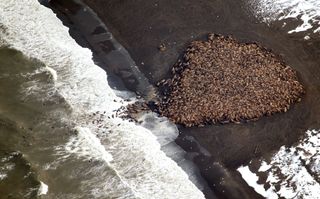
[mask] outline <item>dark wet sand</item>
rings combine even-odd
[[[128,51],[133,59],[152,85],[162,79],[168,77],[171,68],[191,40],[206,38],[207,33],[212,32],[227,35],[231,35],[243,42],[250,42],[255,41],[272,50],[283,57],[287,64],[297,71],[302,82],[306,89],[306,93],[301,102],[292,107],[287,113],[277,114],[271,117],[265,117],[258,121],[244,124],[212,125],[200,128],[196,127],[189,128],[179,127],[181,133],[176,142],[191,154],[197,154],[194,158],[194,162],[199,166],[210,187],[219,198],[259,198],[252,188],[248,187],[236,170],[240,165],[248,163],[254,157],[263,157],[267,158],[283,145],[292,145],[302,136],[307,129],[319,128],[320,116],[320,60],[320,37],[305,42],[301,33],[290,35],[280,28],[282,24],[276,23],[269,27],[255,20],[248,10],[243,2],[230,0],[218,0],[214,1],[206,0],[197,1],[185,0],[170,1],[166,0],[161,1],[151,0],[147,1],[113,0],[106,1],[100,0],[84,0],[92,8],[105,23],[115,37]],[[84,46],[88,43],[76,30],[79,24],[84,24],[80,32],[86,29],[86,21],[76,21],[73,17],[79,10],[72,5],[61,4],[59,0],[52,0],[51,6],[58,9],[61,18],[73,29],[71,32],[78,42],[82,41]],[[103,65],[108,62],[98,63],[99,65],[115,74],[108,72],[108,75],[118,77],[117,64]],[[131,84],[126,77],[121,76],[119,82],[124,81],[123,86],[136,91],[140,83]],[[101,49],[94,45],[89,45],[96,55],[104,55],[94,49]],[[163,43],[167,46],[165,51],[159,51],[158,46]],[[207,198],[215,198],[209,190],[206,194]],[[104,49],[110,53],[113,49]],[[96,56],[97,61],[102,57]],[[287,21],[290,27],[291,21]]]

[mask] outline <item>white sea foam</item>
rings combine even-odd
[[[91,159],[92,157],[102,161],[109,162],[113,160],[112,155],[108,153],[97,137],[93,134],[91,132],[88,128],[76,127],[77,132],[77,136],[72,137],[69,141],[65,146],[65,150],[70,153],[73,153],[78,154],[84,157]]]
[[[10,156],[6,156],[8,157],[4,157],[0,159],[1,166],[0,167],[0,181],[5,179],[9,176],[7,174],[14,169],[15,165],[15,164],[10,162],[10,161],[12,157]]]
[[[50,72],[52,76],[54,81],[57,81],[58,76],[57,78],[57,72],[53,69],[47,66],[46,69]]]
[[[166,152],[167,156],[168,156],[177,162],[181,168],[189,174],[189,178],[199,189],[203,190],[206,183],[200,176],[200,172],[194,168],[197,167],[189,160],[185,160],[186,152],[174,142],[178,135],[179,130],[178,130],[177,126],[170,122],[167,118],[163,117],[159,117],[156,113],[151,112],[149,113],[145,113],[137,120],[141,122],[141,126],[151,131],[157,138],[157,140],[161,146],[162,150]],[[207,150],[206,152],[200,149],[203,154],[208,154]]]
[[[47,185],[41,181],[40,180],[40,185],[38,191],[38,196],[42,195],[46,195],[48,191],[48,185]]]
[[[7,174],[3,173],[0,172],[0,181],[6,178],[7,178]]]
[[[318,131],[313,130],[308,132],[307,130],[306,137],[295,146],[288,148],[284,146],[274,155],[269,163],[264,161],[256,174],[249,172],[248,167],[240,167],[238,170],[244,179],[250,186],[254,187],[256,191],[267,198],[279,198],[277,197],[266,195],[265,189],[261,190],[262,185],[255,183],[258,179],[257,174],[261,173],[265,173],[268,177],[265,184],[270,186],[269,190],[275,193],[280,197],[285,198],[295,198],[314,199],[319,197],[320,193],[320,185],[317,180],[320,176],[319,166],[320,148],[320,135]]]
[[[139,119],[142,123],[140,124],[147,129],[151,130],[156,136],[161,146],[167,145],[168,144],[174,141],[178,135],[178,130],[176,126],[168,121],[168,119],[163,117],[159,117],[154,113],[150,112],[152,113],[143,114]]]
[[[69,36],[68,30],[55,15],[52,11],[40,5],[37,0],[22,0],[18,1],[6,0],[0,0],[0,24],[5,31],[0,32],[0,37],[5,43],[31,57],[36,58],[45,64],[47,69],[52,75],[54,82],[54,89],[62,96],[72,109],[72,115],[64,120],[71,120],[78,134],[70,139],[65,147],[68,151],[84,157],[89,157],[105,162],[105,166],[112,168],[120,181],[113,181],[124,185],[117,186],[104,178],[99,178],[100,182],[96,187],[102,187],[99,191],[92,189],[92,193],[101,197],[113,195],[104,190],[114,191],[121,186],[126,188],[117,192],[129,191],[130,198],[193,198],[197,199],[204,198],[203,194],[198,190],[179,166],[161,151],[161,147],[157,139],[149,130],[118,118],[105,117],[99,121],[103,126],[90,123],[94,120],[91,113],[102,112],[107,116],[111,116],[117,108],[123,105],[122,101],[108,85],[107,77],[104,71],[93,63],[92,54],[89,50],[81,47]],[[28,91],[30,93],[39,94],[40,85]],[[41,92],[39,97],[43,97]]]
[[[265,22],[270,23],[273,21],[278,20],[290,19],[292,18],[301,20],[301,23],[296,27],[287,33],[291,33],[305,31],[312,29],[314,33],[319,32],[320,30],[320,0],[252,0],[251,3],[253,12],[255,12],[258,17],[262,17]],[[283,25],[286,26],[286,24]]]

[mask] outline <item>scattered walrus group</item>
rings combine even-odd
[[[173,66],[171,79],[163,80],[158,84],[163,92],[163,96],[159,106],[159,110],[160,114],[169,118],[174,122],[188,126],[201,125],[211,123],[217,123],[238,122],[258,119],[263,116],[279,112],[286,112],[293,103],[299,101],[304,92],[303,86],[299,83],[296,72],[282,61],[270,51],[254,43],[251,44],[241,43],[232,38],[213,34],[209,34],[208,41],[194,41],[187,49],[183,57]]]

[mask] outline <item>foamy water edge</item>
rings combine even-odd
[[[107,139],[100,138],[100,132],[96,125],[89,125],[83,113],[93,113],[97,111],[102,111],[109,115],[124,104],[123,100],[115,95],[112,89],[108,86],[107,77],[104,71],[92,62],[92,53],[87,49],[82,48],[69,36],[68,29],[62,25],[61,21],[48,9],[42,6],[35,0],[25,0],[17,2],[9,0],[2,0],[0,4],[0,23],[5,29],[0,35],[2,40],[11,47],[20,51],[29,57],[36,58],[45,64],[47,69],[52,75],[56,90],[66,101],[73,111],[72,118],[61,118],[65,120],[72,120],[77,125],[73,127],[79,133],[69,141],[75,144],[73,149],[68,151],[70,144],[66,146],[66,152],[73,153],[82,157],[87,157],[106,162],[107,165],[115,170],[125,184],[129,186],[136,198],[204,198],[202,192],[198,190],[181,168],[161,151],[156,137],[149,130],[119,118],[105,119],[104,121],[108,127]],[[129,165],[127,158],[136,157]],[[138,177],[132,177],[131,173],[136,173]],[[91,145],[96,145],[93,149]],[[102,189],[100,194],[104,194]]]

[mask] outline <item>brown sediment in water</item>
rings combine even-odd
[[[208,41],[194,41],[187,49],[182,59],[173,66],[171,79],[161,81],[158,85],[164,88],[163,98],[160,104],[159,110],[162,115],[170,118],[173,122],[189,126],[201,125],[211,123],[224,123],[233,122],[238,123],[242,121],[255,120],[265,115],[269,115],[280,112],[286,112],[292,104],[300,100],[304,92],[303,86],[299,83],[297,75],[295,71],[269,50],[266,49],[255,43],[248,44],[239,42],[232,38],[213,34],[209,34]]]

